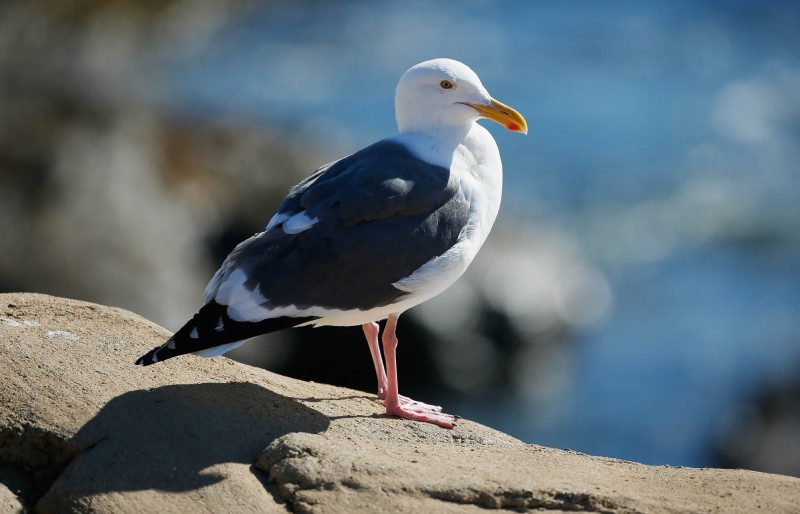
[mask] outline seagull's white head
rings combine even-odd
[[[396,88],[395,105],[397,123],[400,133],[415,132],[435,135],[439,133],[457,131],[466,134],[474,122],[481,118],[486,118],[500,123],[509,130],[527,134],[527,124],[523,117],[515,110],[493,99],[484,87],[476,74],[467,66],[460,62],[450,59],[440,58],[423,62],[412,67],[402,76]]]

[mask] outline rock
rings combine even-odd
[[[373,394],[286,378],[222,358],[209,360],[188,356],[145,368],[132,365],[137,356],[168,338],[169,332],[134,314],[115,308],[33,294],[0,294],[0,484],[1,514],[31,507],[37,512],[378,512],[483,512],[492,509],[618,512],[795,512],[800,504],[800,479],[741,470],[698,469],[649,466],[528,444],[464,419],[453,430],[386,417]]]
[[[4,485],[0,482],[0,514],[21,514],[24,512],[22,504],[17,496]]]

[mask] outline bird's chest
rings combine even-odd
[[[459,188],[463,195],[469,210],[468,219],[461,239],[469,239],[476,253],[487,237],[493,225],[499,211],[502,192],[502,166],[498,154],[472,148],[468,145],[463,145],[456,154],[451,169],[454,178],[461,184]]]

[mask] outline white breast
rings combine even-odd
[[[453,176],[459,183],[462,191],[470,206],[468,221],[460,235],[457,244],[443,254],[425,264],[410,276],[395,283],[395,287],[412,294],[417,304],[441,293],[463,274],[488,236],[499,210],[502,186],[502,165],[496,144],[489,132],[476,123],[463,142],[455,151],[450,168]]]

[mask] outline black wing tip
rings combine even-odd
[[[140,357],[135,361],[135,365],[140,366],[148,366],[159,362],[158,357],[157,359],[156,353],[159,348],[158,348],[151,351]]]
[[[316,317],[305,317],[295,318],[287,316],[263,320],[259,322],[239,322],[227,317],[227,306],[218,304],[213,300],[201,309],[200,313],[184,325],[181,329],[162,345],[157,347],[138,358],[134,364],[138,366],[147,366],[188,353],[193,353],[237,341],[249,339],[255,336],[292,327],[317,319]],[[224,332],[217,332],[212,322],[223,317],[226,321]],[[191,331],[199,330],[203,339],[191,336]],[[199,327],[197,321],[198,317],[205,315]]]

